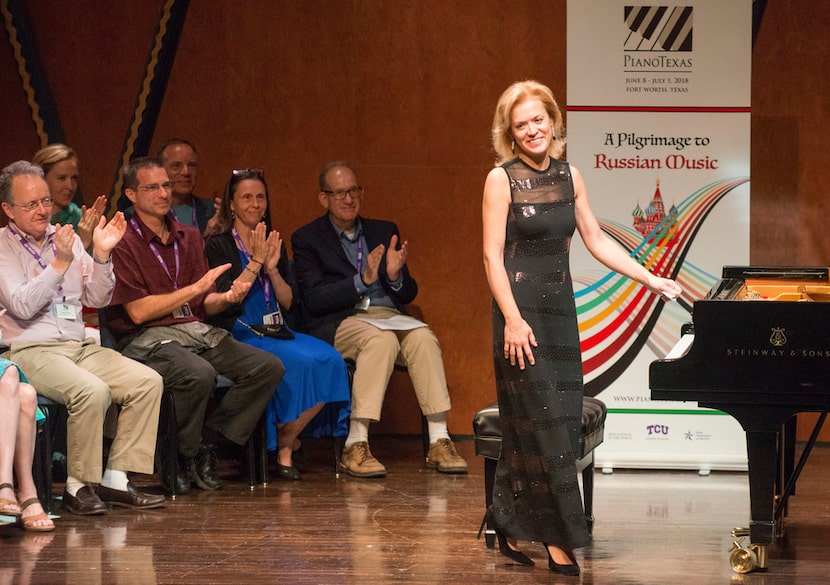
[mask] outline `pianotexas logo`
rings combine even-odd
[[[693,6],[637,6],[629,5],[624,7],[624,21],[628,31],[624,44],[624,50],[634,52],[691,52],[693,48]]]
[[[623,42],[623,72],[634,74],[647,74],[640,77],[627,77],[627,82],[637,82],[643,85],[628,87],[627,91],[640,92],[687,92],[689,79],[685,77],[673,77],[667,74],[691,73],[693,69],[693,8],[688,6],[624,6],[624,14],[625,38]],[[653,78],[648,74],[659,74]]]

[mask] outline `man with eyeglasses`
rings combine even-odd
[[[92,256],[87,253],[71,225],[50,225],[52,201],[40,166],[20,160],[6,167],[0,174],[0,200],[10,223],[0,231],[0,303],[8,310],[0,319],[4,342],[10,344],[9,357],[19,364],[39,393],[67,406],[67,477],[63,499],[64,508],[78,515],[95,515],[107,512],[106,502],[116,506],[143,509],[164,506],[165,496],[141,492],[128,481],[127,472],[152,473],[162,382],[161,377],[151,369],[85,337],[81,305],[98,308],[108,305],[115,283],[111,259],[112,250],[122,238],[127,225],[121,213],[117,213],[107,225],[102,217],[92,236]],[[117,430],[110,449],[106,467],[102,472],[103,431],[105,414],[112,402],[120,406]]]
[[[184,138],[170,138],[159,147],[156,154],[157,159],[164,167],[167,172],[172,189],[171,213],[178,222],[198,229],[200,233],[204,233],[207,227],[216,224],[221,198],[205,199],[194,194],[196,188],[199,171],[199,163],[198,154],[194,145]],[[128,197],[123,193],[118,202],[119,209],[123,209],[128,220],[135,211]]]
[[[179,449],[178,476],[173,478],[166,468],[161,479],[171,484],[163,486],[172,493],[188,493],[192,484],[204,490],[216,490],[223,484],[216,472],[215,448],[221,440],[241,447],[247,442],[284,373],[283,364],[276,356],[235,340],[226,330],[205,323],[205,317],[218,313],[243,300],[250,284],[234,283],[229,291],[218,293],[215,288],[216,278],[229,268],[230,263],[208,270],[203,240],[198,230],[174,220],[170,214],[173,187],[163,166],[156,160],[141,157],[128,164],[122,173],[125,192],[135,209],[124,237],[112,253],[117,281],[112,303],[106,312],[106,321],[123,354],[146,364],[162,375],[166,389],[172,392],[177,416]],[[215,390],[217,373],[232,380],[233,384],[207,419],[206,407]]]
[[[407,241],[401,241],[396,224],[392,222],[368,219],[360,216],[363,193],[354,170],[346,162],[334,161],[324,167],[319,177],[320,191],[318,198],[327,213],[296,231],[292,238],[296,276],[300,291],[307,329],[312,334],[332,344],[345,358],[355,363],[349,433],[340,464],[345,472],[356,477],[384,477],[387,469],[372,455],[368,442],[369,423],[379,421],[388,380],[397,362],[407,366],[422,411],[427,419],[430,443],[427,465],[444,473],[467,473],[467,462],[457,454],[447,429],[446,413],[451,408],[439,342],[427,325],[407,316],[406,306],[416,298],[417,286],[406,265],[408,250]]]

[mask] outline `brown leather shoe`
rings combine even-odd
[[[344,450],[341,457],[340,465],[342,470],[352,476],[366,478],[385,477],[386,473],[386,468],[372,454],[369,448],[368,442],[357,442]]]
[[[115,507],[122,507],[136,509],[150,509],[164,506],[166,502],[165,496],[161,494],[151,494],[139,491],[128,482],[126,491],[113,489],[99,484],[97,488],[97,495],[103,501],[111,504]]]
[[[428,454],[427,463],[428,467],[437,469],[439,472],[451,474],[464,474],[468,473],[468,466],[466,462],[457,452],[451,440],[444,438],[430,445]]]
[[[75,496],[70,495],[66,490],[63,495],[63,506],[72,513],[78,515],[98,515],[107,513],[107,507],[96,494],[91,487],[85,485],[77,492]]]

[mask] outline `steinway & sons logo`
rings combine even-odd
[[[787,342],[786,336],[784,332],[784,328],[778,327],[772,327],[772,333],[769,340],[771,345],[776,347],[780,347],[784,346]]]
[[[830,358],[830,349],[808,348],[785,348],[789,341],[785,332],[785,327],[772,327],[768,342],[770,347],[744,348],[727,348],[725,352],[727,357],[776,357],[805,358]]]

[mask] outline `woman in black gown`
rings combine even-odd
[[[531,566],[534,562],[516,547],[516,539],[544,542],[551,572],[577,576],[580,571],[572,549],[587,545],[588,535],[575,469],[575,451],[581,427],[583,384],[577,319],[569,265],[570,238],[576,228],[591,254],[610,269],[635,280],[666,300],[675,300],[681,291],[676,282],[652,275],[603,234],[591,210],[582,176],[576,168],[556,158],[563,154],[565,141],[561,114],[550,89],[532,80],[513,84],[500,96],[492,128],[492,137],[499,164],[487,175],[483,198],[483,241],[486,274],[493,298],[494,358],[502,432],[502,451],[497,468],[492,507],[488,511],[488,519],[496,529],[501,553],[515,562]]]

